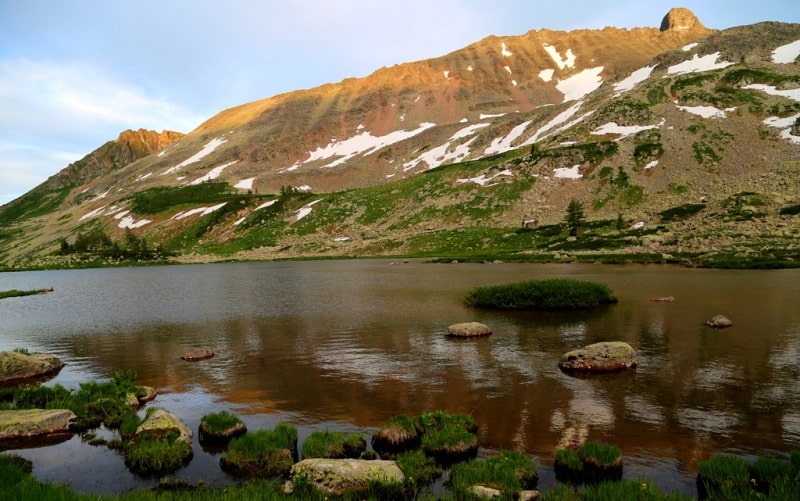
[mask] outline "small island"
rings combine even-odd
[[[464,301],[467,306],[508,310],[560,310],[587,309],[601,304],[616,303],[617,299],[610,288],[606,284],[567,278],[550,278],[552,279],[534,280],[501,285],[478,287],[469,292]]]

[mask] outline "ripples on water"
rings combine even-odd
[[[746,454],[783,454],[800,446],[800,371],[796,363],[800,350],[800,273],[797,269],[777,272],[696,270],[655,266],[399,264],[380,260],[234,264],[0,274],[0,290],[55,287],[55,293],[0,301],[0,350],[22,347],[58,355],[69,364],[52,383],[75,387],[82,381],[107,378],[120,369],[136,371],[140,383],[157,387],[161,394],[154,404],[177,413],[196,431],[201,415],[225,409],[240,415],[250,429],[271,428],[280,421],[298,425],[301,440],[316,428],[368,434],[394,414],[440,409],[471,414],[481,426],[478,437],[484,451],[515,448],[538,458],[544,490],[552,480],[552,449],[588,439],[604,439],[623,448],[626,478],[650,477],[662,488],[693,493],[697,462],[717,452],[736,451]],[[618,305],[577,313],[510,313],[466,309],[460,302],[471,287],[562,275],[607,282],[621,299]],[[37,478],[70,483],[79,491],[105,493],[142,488],[153,483],[131,476],[116,453],[82,443],[78,437],[57,446],[19,451],[34,461]],[[602,340],[626,340],[638,350],[639,366],[635,371],[587,378],[572,377],[558,371],[557,360],[563,352]],[[218,456],[195,443],[195,459],[172,478],[218,486],[231,481],[218,467]],[[444,329],[451,323],[474,320],[489,324],[495,333],[487,338],[464,341],[444,338]],[[193,346],[211,347],[217,356],[198,363],[184,363],[179,356]],[[715,332],[702,324],[720,312],[734,319],[734,328]],[[649,297],[675,295],[675,303],[655,303]]]

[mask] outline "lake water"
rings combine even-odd
[[[553,485],[553,449],[588,439],[606,440],[623,448],[626,478],[649,477],[664,489],[694,493],[697,463],[719,452],[785,457],[800,441],[800,270],[761,271],[703,270],[669,266],[553,264],[435,264],[378,260],[350,260],[193,265],[138,268],[0,273],[0,290],[55,288],[50,294],[0,300],[0,351],[21,347],[56,355],[68,364],[51,383],[75,388],[82,381],[107,379],[117,370],[135,370],[140,383],[158,388],[160,395],[150,406],[163,407],[181,416],[196,433],[202,415],[226,409],[240,416],[252,431],[285,421],[298,427],[301,442],[315,428],[369,434],[396,413],[415,415],[429,409],[471,414],[478,423],[481,453],[514,448],[537,458],[543,491]],[[498,312],[465,308],[461,301],[472,287],[548,277],[571,277],[608,283],[620,300],[616,305],[576,313]],[[65,483],[82,492],[114,493],[152,487],[159,479],[142,479],[128,472],[119,453],[74,438],[57,445],[15,451],[34,462],[34,475],[41,480]],[[606,339],[626,341],[638,351],[639,367],[626,373],[575,378],[558,370],[557,361],[564,352]],[[204,451],[195,439],[193,462],[170,478],[221,486],[234,481],[219,469],[219,454]],[[443,336],[448,324],[475,320],[489,325],[495,334],[481,339],[455,340]],[[191,364],[179,358],[191,347],[213,348],[216,357]],[[712,330],[703,323],[719,313],[735,322],[730,329]],[[675,296],[672,304],[650,301],[655,296]]]

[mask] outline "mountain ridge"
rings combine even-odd
[[[0,227],[13,235],[26,223],[40,227],[12,246],[0,244],[0,260],[17,264],[22,257],[50,260],[60,241],[97,228],[116,236],[131,230],[188,258],[211,261],[221,256],[249,259],[320,255],[366,255],[448,253],[450,244],[431,248],[431,235],[450,235],[455,241],[483,228],[517,228],[526,219],[557,226],[570,199],[581,200],[592,220],[620,220],[618,231],[642,223],[647,234],[620,235],[613,248],[658,250],[657,254],[714,251],[715,245],[697,237],[699,220],[720,230],[722,248],[739,245],[731,233],[754,233],[759,222],[783,237],[798,231],[796,219],[777,214],[797,204],[800,153],[791,131],[798,129],[800,80],[796,60],[777,62],[772,52],[800,41],[800,26],[771,22],[719,31],[706,29],[690,12],[674,8],[661,22],[670,29],[648,28],[529,32],[516,38],[491,36],[439,58],[381,68],[366,77],[275,96],[224,110],[160,151],[103,174],[74,189],[53,194],[47,204],[39,200],[11,218],[6,208],[0,209]],[[690,218],[661,224],[659,213],[707,202]],[[146,202],[156,196],[175,199],[173,205]],[[729,215],[744,204],[750,216]],[[503,244],[498,238],[482,241],[487,248]],[[565,243],[553,240],[551,249],[563,249]],[[474,243],[463,252],[478,252]]]

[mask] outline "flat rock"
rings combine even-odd
[[[196,361],[211,358],[215,355],[213,351],[209,349],[201,348],[191,348],[186,354],[181,357],[183,360],[192,361]]]
[[[461,323],[450,325],[446,331],[447,336],[454,337],[464,338],[488,336],[492,334],[492,330],[487,326],[481,323],[475,322],[468,322],[466,323]]]
[[[635,350],[628,344],[624,342],[602,342],[589,345],[583,348],[569,352],[563,355],[559,362],[559,367],[565,370],[589,372],[605,372],[618,371],[634,367],[638,364]]]
[[[149,416],[137,429],[135,433],[136,436],[150,436],[167,434],[174,431],[178,431],[178,437],[175,441],[182,441],[191,444],[193,436],[193,432],[188,427],[181,419],[174,414],[162,409],[158,409]]]
[[[394,461],[381,460],[331,459],[314,458],[301,461],[293,465],[291,472],[292,480],[296,482],[301,479],[320,491],[330,495],[342,496],[350,493],[365,492],[369,489],[370,482],[393,483],[402,484],[405,478],[403,473]]]
[[[55,356],[44,354],[35,354],[31,355],[14,351],[2,351],[0,354],[0,384],[9,384],[18,383],[50,375],[55,375],[65,364]]]
[[[77,417],[72,411],[65,409],[27,409],[25,410],[10,410],[0,411],[0,440],[39,437],[53,434],[70,433],[70,422]]]
[[[730,327],[733,325],[732,321],[723,315],[716,315],[711,319],[706,322],[706,326],[707,325],[714,328],[723,328]]]

